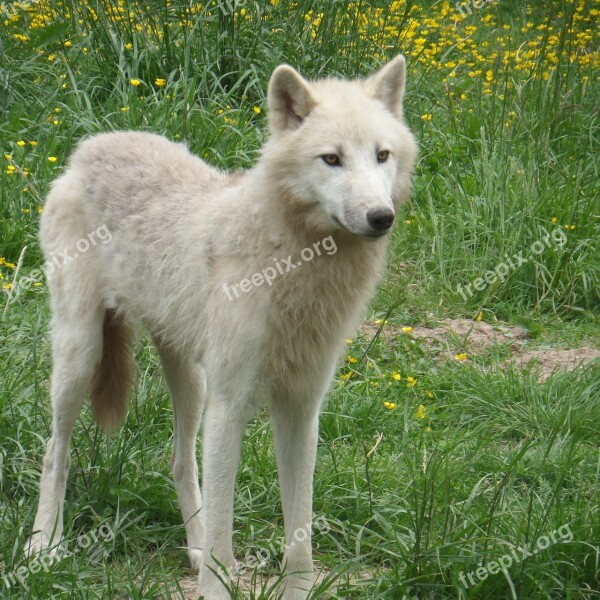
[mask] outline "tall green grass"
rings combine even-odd
[[[40,3],[45,27],[37,27],[35,6],[0,31],[0,140],[5,158],[0,174],[0,257],[16,264],[25,246],[21,277],[43,262],[36,240],[39,207],[52,179],[62,171],[74,146],[83,136],[111,129],[144,129],[166,134],[223,169],[247,168],[257,159],[267,129],[266,85],[272,69],[283,61],[297,66],[308,76],[362,76],[399,51],[409,56],[406,116],[421,145],[413,198],[400,214],[386,277],[375,301],[373,313],[399,325],[414,325],[450,314],[542,322],[547,331],[530,345],[574,343],[598,334],[599,282],[599,219],[597,35],[592,14],[598,2],[508,3],[489,4],[457,23],[441,2],[248,2],[233,14],[216,3],[106,1]],[[600,487],[598,473],[600,367],[538,380],[534,371],[521,372],[501,366],[514,349],[507,345],[473,356],[466,362],[448,360],[406,333],[389,339],[358,337],[349,348],[356,374],[336,381],[324,409],[315,485],[315,515],[326,517],[332,530],[315,535],[315,558],[332,575],[320,586],[338,598],[561,598],[599,598]],[[194,575],[186,566],[185,537],[167,463],[171,447],[171,411],[154,352],[144,344],[138,351],[140,383],[125,426],[112,438],[103,437],[85,413],[76,429],[65,513],[68,548],[77,549],[77,538],[108,522],[116,535],[105,558],[93,563],[91,550],[84,550],[9,588],[1,578],[23,564],[22,545],[33,523],[41,459],[50,428],[48,379],[50,372],[47,294],[42,284],[0,305],[0,595],[4,598],[179,598],[179,582]],[[268,418],[263,413],[248,427],[236,496],[235,546],[240,560],[280,542],[282,521]],[[460,577],[567,525],[574,536],[466,589]],[[531,260],[466,299],[458,291],[560,227],[566,243],[548,245]],[[459,62],[476,51],[488,57],[501,31],[510,41],[496,56],[473,66]],[[517,71],[508,53],[524,50],[534,42],[536,55]],[[16,269],[0,265],[0,287],[13,280]],[[276,573],[280,556],[272,556],[259,573]],[[425,52],[433,42],[444,47],[434,60]],[[134,17],[113,20],[121,8]],[[414,18],[420,21],[418,33],[409,36]],[[587,53],[596,57],[588,64],[579,58]]]

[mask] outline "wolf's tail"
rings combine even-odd
[[[134,368],[132,353],[132,337],[130,329],[124,321],[118,317],[114,310],[106,310],[103,326],[103,348],[101,360],[92,380],[91,400],[92,412],[94,419],[106,432],[110,433],[116,430],[126,416],[128,399],[133,380]]]

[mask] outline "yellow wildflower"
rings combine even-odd
[[[416,413],[415,414],[415,418],[418,419],[425,419],[426,417],[426,413],[424,405],[419,405],[419,407]]]
[[[402,331],[406,333],[411,333],[413,330],[413,328],[408,326],[402,328]]]
[[[141,80],[135,78],[131,78],[133,79],[130,79],[130,84],[134,86],[135,87],[139,86],[142,83]]]
[[[161,87],[166,85],[166,80],[163,78],[156,78],[155,82],[154,82],[157,87]]]
[[[22,147],[24,147],[26,144],[26,142],[22,140],[20,140],[16,142],[17,146]]]
[[[57,161],[57,157],[53,156],[49,156],[48,159],[49,162],[54,163]]]
[[[261,114],[262,111],[261,111],[260,107],[256,106],[255,107],[254,105],[253,110],[256,114]]]
[[[352,364],[354,364],[358,362],[359,361],[355,358],[351,356],[348,356],[348,362]]]
[[[396,408],[396,404],[395,403],[387,402],[387,401],[383,403],[385,408],[389,409],[387,410],[392,410]]]
[[[408,376],[407,379],[407,387],[411,388],[415,386],[417,384],[417,380],[410,376]]]
[[[459,361],[463,361],[468,359],[468,355],[464,353],[459,354],[455,355],[455,360]]]
[[[400,373],[394,372],[392,374],[392,379],[396,381],[400,381],[401,379]]]

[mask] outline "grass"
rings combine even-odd
[[[139,348],[140,380],[127,422],[113,438],[103,436],[84,413],[75,433],[65,509],[67,548],[74,554],[34,574],[20,556],[33,520],[41,462],[50,422],[48,383],[50,370],[47,293],[42,279],[15,295],[8,289],[43,263],[35,235],[44,195],[81,136],[111,129],[147,129],[187,142],[194,152],[223,169],[246,168],[256,159],[266,131],[265,87],[271,70],[282,61],[297,65],[308,77],[365,75],[386,58],[403,51],[410,60],[406,115],[422,146],[413,198],[398,219],[387,273],[368,316],[388,320],[387,328],[431,324],[447,316],[525,324],[532,336],[528,347],[599,347],[600,221],[597,0],[485,4],[462,19],[448,2],[263,2],[194,4],[97,0],[85,3],[40,1],[8,12],[0,37],[0,140],[5,158],[0,174],[0,285],[3,289],[0,325],[0,577],[3,598],[178,598],[180,582],[193,576],[183,549],[185,536],[168,466],[171,443],[171,410],[154,351],[146,344]],[[315,532],[315,559],[330,574],[319,588],[339,598],[587,599],[600,597],[599,364],[539,381],[534,371],[499,368],[513,348],[499,347],[461,361],[447,359],[409,333],[392,337],[357,336],[324,407],[315,484],[314,515],[327,519],[328,529]],[[248,426],[238,481],[234,543],[239,559],[269,555],[252,576],[276,572],[283,531],[268,417],[263,413]],[[475,281],[505,263],[507,276],[482,286]],[[81,547],[105,524],[111,527],[111,539]],[[512,555],[511,567],[490,575],[489,565]],[[522,552],[555,535],[550,546],[524,558]],[[530,260],[514,269],[508,262],[522,251]],[[533,244],[545,239],[564,242],[546,244],[538,254]],[[25,585],[9,578],[20,567]]]

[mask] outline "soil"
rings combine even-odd
[[[414,327],[409,334],[415,338],[421,339],[433,352],[437,351],[441,357],[452,358],[459,353],[464,353],[472,358],[496,345],[503,345],[510,350],[512,356],[501,364],[502,368],[512,364],[519,369],[532,369],[537,375],[539,381],[543,381],[556,371],[570,371],[600,358],[600,350],[588,345],[583,345],[574,349],[563,349],[546,347],[531,349],[530,334],[522,328],[501,323],[493,324],[465,319],[444,319],[435,327]],[[389,344],[396,336],[407,335],[400,327],[395,327],[385,324],[380,334]],[[360,331],[369,339],[373,338],[381,327],[373,322],[365,322]]]
[[[250,597],[250,591],[252,590],[256,598],[260,597],[262,589],[268,590],[271,586],[275,585],[280,577],[274,576],[268,578],[265,576],[261,577],[257,576],[255,582],[252,582],[252,571],[241,576],[239,582],[239,589],[244,592],[245,596]],[[200,590],[197,577],[193,577],[180,580],[179,584],[183,592],[183,600],[197,600],[200,596]],[[321,582],[327,577],[328,573],[324,571],[317,576],[317,583]],[[277,597],[277,594],[274,590],[273,597]],[[177,592],[175,590],[171,590],[172,594]],[[275,589],[280,589],[278,585]],[[327,597],[326,593],[323,597]]]

